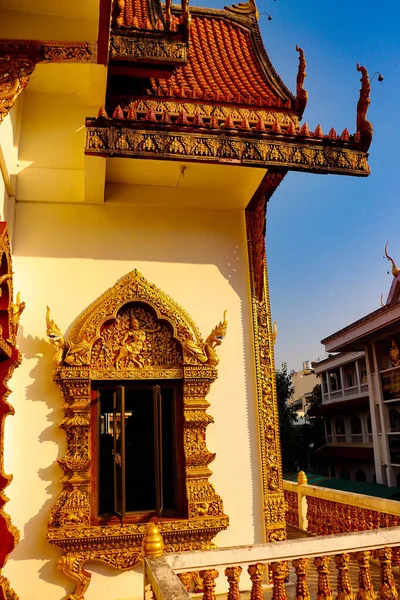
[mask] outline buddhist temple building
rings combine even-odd
[[[274,335],[270,313],[265,244],[267,203],[290,171],[367,177],[372,127],[367,119],[370,85],[365,66],[354,65],[354,77],[361,77],[360,97],[354,101],[355,126],[341,132],[304,122],[306,63],[303,49],[297,48],[299,65],[294,94],[282,81],[270,61],[260,35],[257,8],[252,0],[217,10],[146,0],[88,0],[81,2],[3,0],[0,15],[0,149],[1,185],[0,342],[1,385],[0,544],[1,590],[4,598],[112,600],[143,597],[143,539],[150,521],[156,522],[167,553],[278,542],[285,544],[287,500],[283,490],[273,351]],[[253,585],[259,585],[259,570],[251,568]],[[272,569],[282,586],[285,576]],[[391,546],[394,533],[385,540]]]

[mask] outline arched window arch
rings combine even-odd
[[[360,468],[359,467],[356,471],[355,476],[356,481],[365,482],[367,481],[367,478],[365,472]]]

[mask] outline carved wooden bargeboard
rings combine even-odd
[[[206,428],[214,419],[206,412],[209,405],[206,399],[211,383],[216,379],[218,359],[216,350],[225,335],[227,324],[225,318],[203,342],[195,324],[185,311],[135,270],[122,279],[89,307],[77,321],[67,342],[47,311],[47,333],[56,350],[54,361],[54,379],[61,387],[65,402],[65,415],[60,425],[67,435],[67,453],[59,463],[64,472],[63,489],[51,513],[47,536],[49,541],[65,550],[59,561],[59,569],[78,584],[73,595],[74,600],[82,598],[90,580],[90,574],[83,568],[86,561],[98,561],[109,564],[121,570],[132,569],[142,559],[141,544],[147,523],[132,523],[108,525],[92,524],[93,508],[91,485],[91,424],[90,401],[93,380],[142,380],[182,379],[183,385],[183,440],[188,518],[170,519],[158,523],[168,552],[213,548],[212,537],[228,526],[228,517],[224,514],[222,501],[209,481],[210,472],[209,465],[216,457],[206,447]]]

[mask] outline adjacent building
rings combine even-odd
[[[381,483],[397,487],[400,483],[400,304],[400,273],[393,261],[393,282],[385,305],[335,333],[322,340],[327,352],[336,354],[323,361],[313,364],[316,374],[320,376],[324,400],[318,410],[324,416],[327,445],[319,450],[319,457],[328,464],[331,476]]]
[[[306,360],[303,364],[303,369],[299,371],[296,371],[291,374],[291,378],[294,389],[294,391],[288,403],[296,405],[298,416],[297,424],[303,424],[309,408],[310,406],[310,401],[311,393],[314,387],[319,384],[318,378],[315,374],[310,362]]]

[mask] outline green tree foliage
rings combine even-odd
[[[276,371],[277,394],[280,428],[283,472],[291,472],[301,469],[307,472],[317,471],[315,464],[315,451],[325,443],[323,419],[315,415],[315,410],[322,402],[321,387],[319,383],[312,389],[309,408],[303,425],[297,424],[298,418],[296,403],[289,405],[289,401],[293,394],[294,390],[291,377],[293,372],[288,371],[287,364],[283,363],[280,369]]]
[[[289,372],[286,363],[282,363],[281,368],[276,370],[276,380],[278,407],[279,415],[283,471],[287,472],[296,470],[297,464],[297,453],[301,442],[297,424],[297,412],[296,407],[288,403],[294,391],[291,376],[293,372]]]

